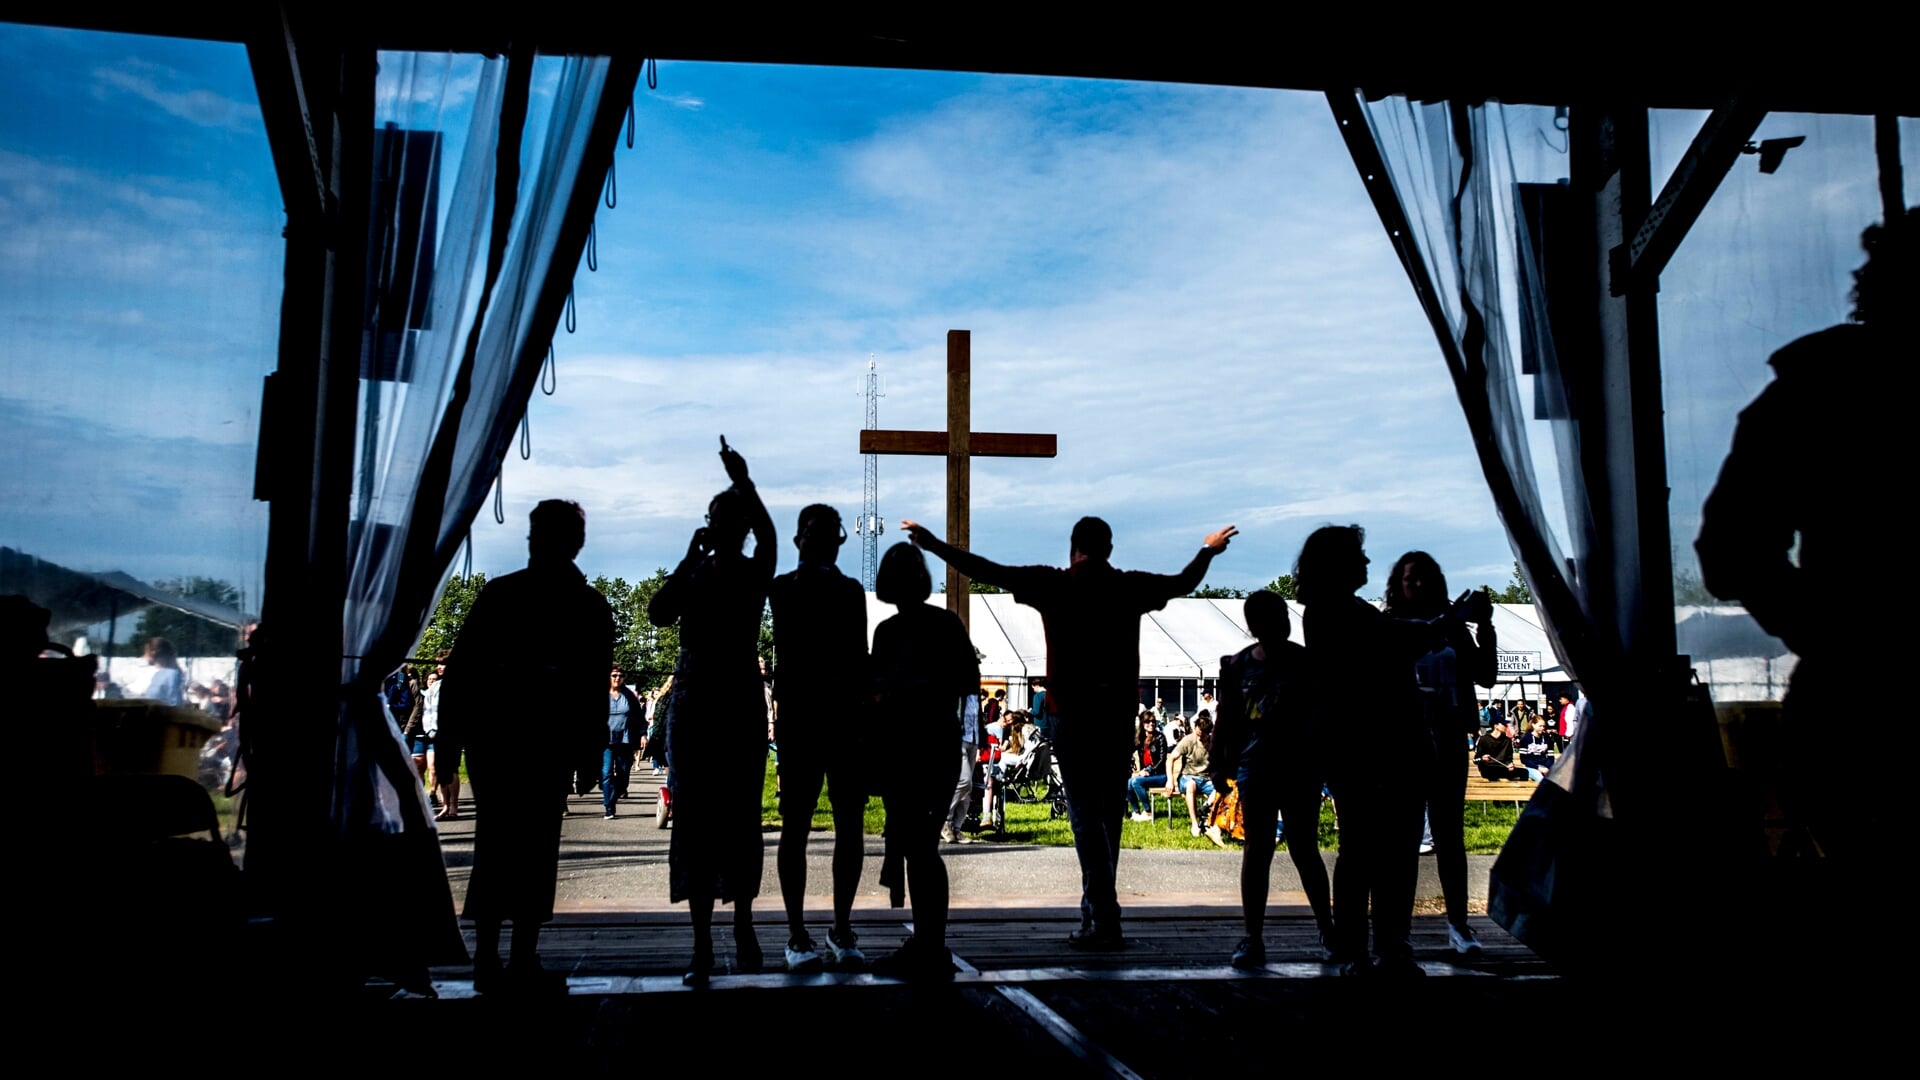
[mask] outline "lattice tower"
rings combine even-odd
[[[862,580],[864,588],[869,591],[874,590],[880,553],[880,539],[885,528],[878,509],[878,455],[867,454],[864,463],[863,508],[854,530],[862,542]],[[878,430],[878,401],[884,394],[871,353],[862,389],[865,401],[864,429]]]

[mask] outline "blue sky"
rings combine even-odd
[[[972,330],[975,429],[1057,432],[1059,459],[974,462],[974,549],[1005,562],[1063,562],[1071,522],[1090,512],[1113,522],[1121,566],[1175,570],[1212,528],[1236,522],[1243,532],[1209,582],[1251,589],[1287,570],[1306,532],[1327,521],[1366,525],[1378,580],[1403,549],[1431,550],[1456,586],[1505,583],[1512,560],[1434,343],[1319,96],[1284,92],[927,73],[661,63],[659,89],[636,93],[638,146],[617,152],[619,206],[599,212],[599,273],[578,272],[579,332],[557,335],[558,393],[531,403],[532,460],[505,464],[506,525],[483,512],[474,529],[476,569],[499,573],[522,563],[525,512],[539,497],[577,497],[590,512],[586,571],[639,577],[676,561],[722,475],[713,451],[722,432],[747,456],[784,538],[800,505],[828,500],[852,518],[861,504],[859,380],[872,353],[886,382],[882,426],[930,429],[944,424],[944,332]],[[250,500],[259,380],[274,364],[284,220],[243,51],[232,46],[0,26],[0,424],[0,472],[8,476],[0,541],[79,567],[161,577],[203,572],[257,588],[265,509]],[[1709,483],[1738,407],[1765,383],[1764,353],[1841,315],[1850,237],[1786,235],[1784,251],[1742,248],[1757,221],[1794,209],[1784,193],[1738,174],[1666,281],[1670,439],[1676,448],[1676,537],[1687,491]],[[943,526],[943,465],[938,459],[883,459],[880,513]],[[1783,173],[1808,163],[1794,198],[1855,207],[1872,184],[1853,158],[1823,158],[1815,146],[1853,137],[1839,127],[1789,157]],[[1793,302],[1734,311],[1711,293],[1758,279]],[[1657,133],[1670,161],[1698,121],[1670,114]]]
[[[638,147],[618,153],[619,206],[600,215],[600,273],[579,275],[580,333],[558,340],[560,393],[533,403],[534,459],[507,463],[508,504],[565,488],[581,492],[590,512],[589,569],[600,566],[607,531],[670,567],[721,477],[712,452],[722,431],[749,457],[784,537],[799,506],[821,498],[856,514],[860,501],[858,380],[871,351],[886,382],[883,427],[943,427],[945,330],[972,330],[975,429],[1058,432],[1059,459],[974,462],[974,548],[1001,561],[1062,562],[1072,521],[1093,512],[1114,523],[1120,564],[1175,570],[1214,527],[1237,522],[1245,533],[1209,580],[1253,588],[1286,571],[1304,533],[1327,520],[1367,524],[1379,559],[1426,545],[1462,580],[1504,582],[1511,561],[1430,335],[1319,97],[1276,92],[938,74],[661,64],[659,90],[638,94]],[[936,458],[881,461],[881,514],[944,525],[944,465]],[[521,531],[484,523],[476,530],[477,564],[507,561]]]

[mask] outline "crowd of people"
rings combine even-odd
[[[1003,565],[946,544],[912,520],[879,565],[875,594],[898,611],[868,632],[863,590],[834,565],[847,534],[832,506],[808,505],[795,523],[800,567],[776,577],[776,533],[742,457],[721,441],[729,481],[647,611],[655,625],[679,625],[681,648],[674,676],[652,702],[636,695],[612,661],[612,615],[572,562],[585,540],[585,513],[574,503],[547,501],[533,511],[528,569],[490,581],[474,604],[455,651],[412,689],[406,732],[448,818],[458,813],[455,743],[465,750],[471,785],[490,805],[478,824],[465,916],[477,925],[476,985],[483,990],[550,985],[537,957],[538,927],[552,916],[561,803],[599,784],[605,816],[614,817],[638,757],[664,769],[673,822],[669,855],[671,900],[688,902],[695,940],[685,981],[702,985],[714,969],[713,908],[731,904],[735,963],[750,970],[764,963],[751,915],[761,888],[761,793],[769,744],[779,747],[779,879],[788,914],[787,970],[862,966],[911,978],[951,978],[942,841],[958,843],[981,771],[980,824],[998,824],[1007,780],[1048,747],[1080,865],[1083,917],[1068,946],[1097,952],[1126,948],[1115,881],[1123,822],[1150,818],[1154,796],[1183,801],[1191,834],[1227,839],[1210,815],[1225,801],[1237,806],[1247,935],[1231,957],[1239,967],[1263,964],[1267,874],[1285,821],[1312,822],[1289,848],[1330,958],[1350,974],[1417,974],[1408,939],[1423,828],[1438,855],[1455,948],[1479,949],[1467,922],[1461,809],[1467,773],[1451,752],[1506,738],[1471,688],[1493,683],[1493,608],[1484,591],[1453,600],[1433,559],[1412,551],[1392,569],[1385,611],[1357,598],[1369,566],[1358,526],[1326,526],[1309,537],[1293,569],[1305,613],[1306,645],[1291,643],[1287,602],[1263,590],[1245,605],[1254,645],[1223,659],[1218,701],[1208,691],[1192,719],[1137,706],[1139,619],[1195,588],[1238,530],[1212,532],[1179,574],[1122,571],[1111,566],[1112,532],[1103,520],[1085,517],[1071,531],[1068,567]],[[1048,643],[1047,671],[1026,711],[982,691],[977,655],[957,615],[928,603],[933,581],[923,552],[1040,610]],[[868,965],[849,917],[862,868],[862,813],[874,793],[887,808],[882,883],[912,906],[914,934],[899,950]],[[804,923],[805,839],[823,789],[834,817],[833,920],[821,944]],[[1368,686],[1389,699],[1363,748],[1335,735],[1342,706],[1318,688]],[[1335,798],[1343,853],[1330,882],[1316,842],[1320,801]],[[757,656],[761,610],[771,604],[776,662],[770,674]],[[521,725],[532,715],[567,718],[551,738],[526,741]],[[1551,742],[1509,740],[1486,759],[1553,753]],[[859,671],[868,673],[850,725],[837,689]],[[848,750],[841,738],[874,739],[884,717],[885,754]],[[501,923],[516,927],[508,962],[498,956]],[[506,655],[548,657],[536,669],[500,661]],[[604,719],[593,685],[606,676]]]

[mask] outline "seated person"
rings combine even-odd
[[[1504,724],[1495,724],[1489,733],[1480,737],[1473,748],[1474,762],[1481,776],[1489,780],[1526,780],[1530,778],[1527,768],[1514,762],[1514,743]]]
[[[1548,733],[1544,719],[1535,718],[1530,730],[1521,737],[1517,747],[1520,761],[1529,769],[1531,778],[1538,779],[1553,765],[1556,740]]]
[[[1139,716],[1135,740],[1133,778],[1128,785],[1127,803],[1131,821],[1146,822],[1152,820],[1152,808],[1148,788],[1161,789],[1167,784],[1167,742],[1158,730],[1157,719],[1151,710],[1143,710]]]
[[[1189,814],[1191,836],[1201,836],[1203,831],[1198,814],[1198,807],[1203,800],[1210,803],[1216,791],[1208,774],[1210,762],[1209,758],[1213,727],[1209,713],[1202,709],[1194,723],[1194,731],[1181,740],[1169,754],[1169,774],[1178,777],[1176,789],[1184,793]]]
[[[1002,744],[1000,764],[1002,775],[1011,775],[1014,769],[1026,761],[1032,753],[1031,730],[1022,714],[1014,713],[1005,724],[1006,734]]]

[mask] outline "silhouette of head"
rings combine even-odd
[[[840,515],[835,508],[822,504],[813,504],[802,509],[798,517],[794,541],[803,562],[832,562],[836,560],[839,548],[845,543],[846,535]]]
[[[1868,257],[1866,263],[1853,272],[1855,285],[1851,293],[1853,302],[1852,321],[1892,329],[1896,323],[1904,322],[1910,334],[1915,324],[1913,311],[1916,301],[1920,301],[1920,206],[1915,206],[1886,224],[1870,226],[1862,232],[1861,245]]]
[[[706,521],[710,544],[713,550],[724,552],[739,552],[743,546],[750,527],[746,499],[731,487],[715,495],[709,504]]]
[[[893,545],[885,552],[876,571],[875,584],[876,596],[881,602],[901,606],[923,603],[931,596],[932,580],[924,559],[918,548],[907,542],[900,542]]]
[[[1071,535],[1071,554],[1076,557],[1082,557],[1103,562],[1110,557],[1112,549],[1112,532],[1110,526],[1101,518],[1088,516],[1080,519],[1073,528]]]
[[[1404,613],[1419,616],[1434,614],[1445,607],[1448,595],[1446,580],[1436,560],[1425,551],[1409,551],[1398,559],[1386,579],[1385,610],[1388,614]]]
[[[530,513],[529,552],[531,560],[572,560],[584,546],[585,524],[585,512],[578,503],[568,500],[551,499],[540,502]]]
[[[1263,589],[1250,594],[1244,603],[1243,610],[1249,631],[1262,643],[1276,644],[1289,638],[1290,630],[1290,612],[1285,600],[1277,593]]]
[[[1328,525],[1315,530],[1305,541],[1293,569],[1296,585],[1296,595],[1304,605],[1351,595],[1366,583],[1369,561],[1364,552],[1365,531],[1358,525]]]

